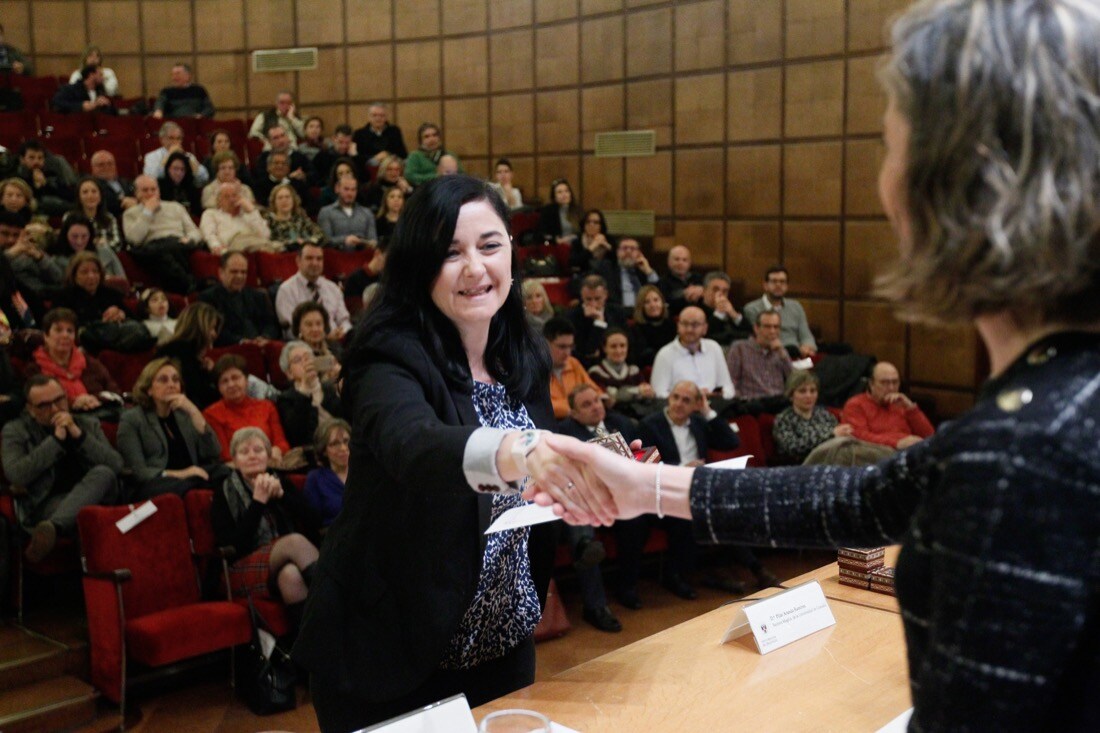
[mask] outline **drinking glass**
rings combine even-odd
[[[507,709],[490,713],[481,722],[478,733],[550,733],[550,721],[544,716],[534,711],[518,709]]]

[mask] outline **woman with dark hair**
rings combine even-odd
[[[548,390],[549,358],[545,341],[526,326],[517,265],[507,226],[508,209],[487,183],[462,175],[434,178],[411,196],[390,245],[381,287],[355,336],[348,359],[345,401],[355,419],[344,507],[330,529],[294,655],[313,675],[314,702],[323,731],[349,731],[462,691],[474,706],[532,682],[534,669],[533,630],[538,621],[553,554],[547,525],[483,535],[489,521],[522,502],[513,488],[529,474],[563,494],[585,479],[558,461],[534,426],[554,424]]]
[[[206,354],[213,346],[224,323],[223,316],[212,306],[200,300],[189,305],[180,313],[174,334],[170,340],[157,346],[155,357],[168,356],[180,364],[180,372],[187,395],[201,411],[220,398],[212,373],[214,364]]]
[[[614,403],[627,403],[642,399],[651,399],[655,397],[653,387],[645,381],[644,376],[637,365],[628,361],[630,346],[629,336],[623,328],[611,327],[605,332],[602,347],[603,358],[587,370],[594,382],[607,392]]]
[[[915,445],[867,467],[818,466],[736,471],[638,465],[581,443],[557,445],[588,466],[597,521],[655,511],[693,521],[697,538],[751,545],[871,547],[902,542],[896,566],[896,591],[906,637],[913,709],[911,730],[1095,730],[1100,716],[1100,554],[1100,237],[1100,165],[1100,16],[1094,3],[1077,0],[928,0],[913,4],[893,25],[892,50],[880,73],[889,95],[884,124],[886,150],[879,180],[880,199],[899,239],[900,257],[877,288],[910,320],[975,326],[988,351],[992,374],[974,408]]]
[[[160,357],[149,362],[138,377],[131,392],[136,406],[123,412],[120,420],[117,441],[118,449],[132,474],[140,496],[147,498],[166,493],[183,494],[192,488],[219,485],[229,473],[219,461],[221,450],[218,439],[198,408],[184,393],[179,364],[168,358]]]
[[[311,116],[304,119],[302,135],[298,141],[297,150],[313,162],[314,158],[323,150],[329,149],[324,137],[324,123],[321,117]]]
[[[563,178],[553,180],[550,187],[550,202],[540,208],[536,231],[543,237],[561,243],[570,243],[573,247],[570,260],[572,266],[577,248],[576,244],[581,231],[581,210],[569,182]]]
[[[73,256],[81,252],[92,251],[100,261],[104,269],[104,276],[126,279],[125,271],[117,255],[111,247],[105,244],[98,244],[97,230],[92,220],[82,214],[70,212],[65,218],[52,248],[53,257],[61,268],[66,269]],[[95,186],[94,182],[90,185]]]
[[[122,248],[122,240],[118,222],[114,215],[107,210],[100,184],[94,177],[84,176],[78,182],[76,191],[77,199],[74,209],[65,215],[65,220],[74,215],[80,214],[92,221],[94,225],[94,242],[96,247],[107,247],[114,253]],[[113,275],[112,268],[105,259],[104,263],[108,270],[108,274]]]
[[[343,156],[335,160],[330,171],[327,183],[321,190],[319,201],[319,206],[324,207],[337,201],[336,187],[338,182],[344,177],[349,176],[356,179],[360,184],[355,162],[351,157]],[[361,184],[356,198],[360,204],[365,205],[365,191]]]
[[[256,427],[262,430],[270,442],[273,461],[279,462],[290,447],[285,436],[279,415],[273,402],[249,396],[247,365],[245,358],[237,354],[228,353],[221,356],[214,366],[213,374],[221,399],[203,408],[203,415],[218,437],[222,450],[222,460],[232,461],[229,444],[234,432],[245,427]]]
[[[570,253],[570,267],[576,272],[585,273],[594,268],[596,263],[603,263],[612,255],[615,245],[609,238],[606,220],[602,212],[596,208],[584,213],[581,220],[582,226],[580,236],[572,242]]]
[[[76,411],[86,411],[98,409],[102,404],[98,395],[104,391],[116,393],[120,392],[119,387],[103,364],[78,346],[76,314],[68,308],[58,307],[50,310],[43,319],[42,326],[44,334],[43,344],[34,351],[31,360],[24,369],[24,376],[28,378],[36,374],[44,374],[58,380],[65,391],[72,409]]]
[[[658,286],[647,283],[639,290],[633,315],[633,324],[630,341],[631,347],[631,360],[641,368],[652,367],[657,351],[677,337],[676,323],[670,316],[667,302]]]
[[[320,466],[308,474],[304,490],[305,495],[321,518],[322,526],[326,528],[332,523],[341,510],[348,472],[350,452],[351,427],[346,421],[336,418],[329,418],[316,427],[313,438],[314,455]]]
[[[169,155],[165,162],[164,175],[158,179],[161,199],[165,201],[173,201],[179,203],[191,214],[198,215],[203,211],[201,202],[202,192],[196,183],[187,153],[176,152]]]
[[[391,237],[406,200],[406,193],[396,186],[391,186],[386,192],[376,215],[376,232],[380,241]]]
[[[291,317],[291,335],[311,348],[315,357],[318,357],[319,372],[322,379],[334,383],[338,380],[342,367],[343,350],[338,343],[330,340],[331,322],[328,313],[320,303],[306,301],[296,306]]]
[[[55,305],[71,309],[77,315],[83,346],[94,353],[106,349],[130,353],[144,351],[152,347],[155,342],[141,322],[134,320],[122,293],[105,283],[105,270],[97,255],[85,250],[72,256],[65,272],[64,285],[54,300]]]
[[[404,177],[404,163],[399,156],[390,155],[382,160],[379,166],[376,180],[367,187],[360,197],[361,203],[379,216],[385,195],[395,188],[400,189],[406,198],[412,193],[413,187]]]

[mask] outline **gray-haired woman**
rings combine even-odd
[[[993,375],[973,409],[928,439],[870,468],[820,466],[731,472],[633,464],[590,446],[551,439],[551,445],[588,464],[602,480],[585,486],[602,519],[659,511],[694,520],[698,537],[718,542],[807,546],[903,544],[895,575],[907,643],[913,704],[910,730],[1095,730],[1100,716],[1100,349],[1100,10],[1094,0],[928,0],[914,4],[893,26],[893,55],[882,71],[890,99],[885,118],[886,153],[879,192],[900,241],[900,261],[880,286],[906,317],[940,323],[973,323],[988,349]]]
[[[280,367],[291,382],[290,386],[275,397],[276,406],[289,444],[293,447],[310,445],[313,440],[315,431],[320,423],[333,417],[340,417],[342,413],[339,394],[332,383],[319,377],[317,366],[317,357],[307,343],[295,340],[286,343],[280,355],[279,362]]]

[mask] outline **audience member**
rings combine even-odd
[[[319,375],[324,380],[335,383],[338,379],[341,369],[342,350],[339,342],[332,339],[329,315],[323,306],[310,300],[301,303],[294,309],[291,320],[291,330],[293,337],[308,345],[317,359],[316,364]]]
[[[572,356],[575,342],[575,328],[568,318],[560,317],[553,317],[544,325],[543,334],[548,342],[551,358],[550,392],[555,418],[559,420],[563,419],[569,414],[569,402],[568,397],[579,384],[590,384],[602,395],[604,394],[587,373],[581,362]]]
[[[178,123],[167,121],[161,125],[158,135],[161,147],[144,154],[143,173],[155,179],[161,179],[165,177],[170,159],[175,153],[183,155],[197,187],[204,186],[210,179],[210,171],[203,167],[195,156],[183,148],[184,132]]]
[[[130,253],[139,265],[152,272],[156,272],[163,285],[171,292],[187,294],[195,290],[196,282],[190,271],[189,253],[201,244],[202,234],[185,209],[177,203],[162,201],[156,179],[143,175],[135,179],[135,192],[140,205],[131,207],[125,211],[123,218],[125,236],[130,246]]]
[[[524,298],[525,316],[529,325],[538,333],[542,333],[546,323],[556,315],[544,286],[536,280],[530,279],[522,281],[522,291]]]
[[[595,383],[605,390],[615,405],[655,397],[653,387],[646,382],[639,367],[628,362],[628,356],[630,345],[627,333],[623,328],[614,327],[607,330],[604,337],[603,352],[604,358],[589,368],[589,374]]]
[[[288,336],[295,335],[289,329],[294,309],[301,303],[308,301],[319,303],[325,310],[332,324],[333,332],[330,338],[335,341],[340,341],[350,328],[350,319],[342,293],[337,285],[323,276],[324,260],[324,251],[322,247],[306,243],[297,254],[298,272],[280,285],[276,297],[276,313]]]
[[[126,280],[126,275],[118,256],[112,248],[105,244],[93,243],[97,230],[92,221],[81,213],[70,212],[64,219],[54,244],[52,255],[60,268],[67,268],[71,259],[78,253],[91,250],[99,260],[104,270],[104,276]],[[98,190],[97,183],[89,180],[88,187]]]
[[[641,288],[633,315],[633,325],[630,335],[631,352],[630,359],[641,368],[652,367],[657,352],[676,338],[677,334],[676,321],[670,316],[668,304],[658,286],[646,285]]]
[[[175,332],[178,321],[169,315],[170,303],[168,296],[162,289],[153,287],[145,290],[141,296],[145,317],[142,323],[158,345],[165,343],[171,339]]]
[[[743,316],[751,323],[755,323],[757,314],[763,311],[771,310],[780,314],[781,318],[780,340],[793,358],[813,356],[817,350],[816,341],[810,329],[806,313],[798,301],[785,297],[788,287],[789,276],[785,267],[773,266],[766,271],[764,281],[764,295],[759,299],[746,304],[742,310]]]
[[[234,432],[245,427],[260,428],[271,443],[271,457],[276,462],[281,461],[283,454],[290,450],[277,410],[273,402],[249,396],[247,365],[245,358],[237,354],[229,353],[221,356],[215,364],[213,373],[221,399],[211,404],[201,412],[214,431],[222,448],[221,458],[225,461],[232,461],[229,445]]]
[[[677,338],[660,349],[656,355],[651,376],[651,383],[657,397],[664,399],[670,395],[674,386],[679,382],[688,381],[702,389],[706,396],[720,396],[731,400],[734,395],[734,389],[722,348],[717,342],[705,337],[709,330],[702,308],[690,305],[682,311],[677,322]]]
[[[336,418],[329,418],[316,427],[313,438],[314,454],[319,466],[307,475],[304,491],[305,496],[319,516],[323,527],[327,528],[335,519],[342,507],[350,457],[350,445],[351,427],[346,421]]]
[[[77,324],[84,347],[94,352],[106,349],[128,353],[142,352],[152,347],[154,343],[143,324],[133,319],[120,291],[105,284],[105,272],[101,261],[94,253],[85,251],[74,255],[69,262],[65,272],[64,285],[54,300],[54,304],[71,310],[77,315]]]
[[[318,218],[318,223],[328,240],[335,246],[345,250],[360,249],[367,246],[372,247],[377,244],[377,235],[374,216],[369,209],[358,203],[358,183],[353,176],[347,175],[335,181],[337,201],[321,209]]]
[[[138,377],[132,390],[135,406],[123,412],[119,424],[117,444],[126,466],[130,470],[140,498],[148,498],[167,493],[181,495],[194,488],[220,485],[230,472],[219,460],[221,450],[217,436],[195,404],[185,395],[179,366],[172,359],[161,357],[149,361]]]
[[[218,208],[205,210],[200,221],[200,230],[209,249],[213,254],[220,255],[227,251],[253,252],[258,251],[275,252],[282,251],[281,243],[272,241],[270,230],[264,218],[253,203],[241,195],[241,183],[231,182],[222,184],[218,196]]]
[[[77,315],[69,309],[59,307],[51,310],[43,317],[42,328],[44,335],[43,344],[36,349],[24,370],[25,375],[29,378],[37,374],[43,374],[56,380],[62,386],[72,410],[80,412],[95,410],[102,406],[98,395],[103,392],[120,393],[119,387],[103,364],[77,346]]]
[[[357,178],[361,175],[360,167],[355,158],[356,148],[352,139],[352,131],[350,125],[342,124],[335,127],[331,145],[321,150],[312,160],[315,175],[319,181],[327,181],[331,179],[332,170],[337,162],[345,158],[351,161],[352,168]]]
[[[6,211],[21,215],[25,224],[33,217],[36,204],[33,191],[28,183],[21,178],[11,177],[0,182],[0,205]]]
[[[574,271],[583,272],[587,270],[588,262],[592,255],[591,251],[577,242],[581,229],[581,211],[568,181],[563,178],[553,180],[550,187],[550,202],[540,208],[536,231],[541,237],[561,243],[568,243],[572,246],[570,264]],[[611,248],[608,243],[605,248],[609,252]]]
[[[495,181],[490,184],[501,196],[510,210],[516,210],[524,207],[521,191],[513,183],[514,172],[510,160],[506,158],[501,158],[496,161],[494,172]]]
[[[14,333],[21,330],[35,327],[45,313],[42,303],[35,292],[29,290],[23,292],[24,287],[17,279],[9,257],[0,257],[0,343],[9,344]],[[4,247],[4,242],[11,236],[9,232],[14,228],[4,222],[7,212],[0,211],[0,250]]]
[[[221,153],[232,152],[236,155],[236,178],[243,184],[252,188],[252,178],[248,169],[240,158],[240,154],[232,148],[233,141],[229,132],[221,127],[209,133],[208,139],[210,144],[209,153],[202,164],[206,170],[210,180],[216,178],[217,168],[214,162],[214,157]]]
[[[846,402],[842,414],[842,422],[853,426],[852,435],[857,439],[903,450],[932,435],[935,430],[921,409],[907,396],[900,391],[900,376],[896,367],[888,362],[878,362],[873,369],[867,391],[851,398]]]
[[[786,463],[802,463],[811,452],[820,445],[835,437],[847,437],[852,435],[852,426],[838,423],[837,418],[825,407],[818,405],[819,381],[815,374],[808,370],[793,370],[787,380],[784,394],[792,404],[776,417],[772,430],[777,456]]]
[[[217,339],[223,324],[223,317],[212,305],[200,301],[189,304],[180,314],[175,333],[170,340],[156,348],[155,357],[167,356],[179,364],[185,392],[198,408],[203,409],[220,398],[212,375],[213,361],[206,355]]]
[[[199,300],[213,307],[223,320],[215,345],[220,347],[246,343],[253,343],[261,346],[270,340],[278,340],[282,334],[270,300],[265,290],[247,287],[248,273],[248,257],[240,252],[230,251],[222,254],[217,283],[199,294]]]
[[[403,159],[409,156],[400,128],[388,122],[388,112],[385,105],[377,102],[368,106],[368,124],[355,131],[353,138],[361,170],[367,171],[369,167],[379,167],[386,157],[393,156]]]
[[[706,316],[709,336],[722,346],[729,346],[734,340],[748,338],[750,322],[736,310],[729,299],[731,281],[729,275],[719,271],[711,271],[704,277],[704,286],[703,301],[700,307]]]
[[[746,401],[783,395],[785,382],[792,369],[791,359],[779,338],[780,316],[773,311],[763,311],[756,314],[753,338],[736,341],[730,347],[727,353],[727,363],[737,396]]]
[[[643,285],[657,285],[659,277],[642,252],[638,241],[631,237],[623,237],[618,243],[615,260],[606,258],[598,263],[591,263],[592,270],[602,275],[607,282],[610,303],[633,311],[636,304],[639,293]]]
[[[275,401],[281,423],[284,427],[287,442],[293,447],[310,445],[318,426],[331,418],[341,416],[340,396],[333,382],[322,378],[318,371],[318,362],[324,367],[323,357],[316,356],[309,344],[298,340],[289,342],[283,347],[279,360],[280,367],[291,383],[289,387],[278,394]]]
[[[681,310],[688,305],[701,305],[704,291],[703,276],[691,270],[692,262],[690,249],[684,245],[676,245],[669,250],[667,262],[669,272],[659,281],[659,286],[673,316],[678,315]]]
[[[97,249],[103,247],[109,248],[112,255],[122,249],[122,241],[118,221],[106,206],[101,185],[96,179],[90,176],[80,178],[77,187],[77,202],[73,209],[65,215],[65,220],[76,214],[81,214],[94,224],[94,245]],[[125,276],[124,272],[116,272],[108,258],[101,257],[110,276]],[[117,256],[113,256],[113,262],[118,263]]]
[[[250,186],[244,184],[240,179],[238,174],[242,166],[236,153],[231,150],[226,150],[215,154],[211,159],[210,163],[213,173],[213,180],[204,187],[202,191],[201,201],[203,210],[218,208],[218,194],[223,185],[234,183],[241,185],[240,192],[242,199],[255,203],[255,197]]]
[[[419,147],[407,156],[405,171],[405,177],[411,185],[417,186],[436,177],[438,163],[443,155],[454,155],[443,146],[440,128],[432,123],[422,123],[418,130],[418,137]]]
[[[576,338],[575,349],[579,360],[588,367],[601,359],[604,336],[609,327],[627,328],[626,316],[622,309],[608,302],[608,289],[605,279],[599,275],[588,275],[583,279],[580,291],[582,302],[569,310],[566,315],[574,326]]]
[[[165,162],[165,173],[158,181],[161,199],[167,201],[178,203],[191,215],[197,216],[202,213],[202,186],[196,182],[190,163],[194,161],[196,168],[205,171],[190,154],[177,151],[170,154]]]
[[[323,208],[337,201],[338,197],[336,191],[339,181],[346,177],[350,177],[358,181],[359,177],[354,159],[348,157],[336,159],[330,169],[326,184],[321,190],[318,200],[319,207]],[[361,201],[365,201],[362,190],[359,195]]]
[[[306,180],[299,178],[290,177],[290,160],[288,155],[284,152],[273,150],[266,153],[266,173],[258,174],[253,183],[253,191],[257,201],[269,201],[271,193],[277,185],[288,184],[293,187],[307,212],[313,213],[315,209],[315,203]]]
[[[377,178],[361,194],[360,201],[374,212],[379,211],[386,195],[395,188],[399,189],[405,194],[406,198],[412,193],[413,187],[404,177],[404,162],[396,156],[390,156],[383,160],[378,169]]]
[[[128,179],[119,177],[117,169],[117,163],[113,154],[105,150],[98,150],[91,155],[90,162],[92,176],[100,183],[105,205],[108,211],[115,217],[122,217],[124,211],[138,203],[134,193],[134,183]]]
[[[287,157],[290,170],[286,175],[293,180],[301,182],[308,186],[314,183],[315,179],[312,165],[306,156],[294,149],[294,139],[281,124],[272,124],[266,130],[266,138],[267,144],[264,151],[257,158],[254,164],[254,174],[260,178],[265,170],[270,173],[267,163],[268,157],[273,153],[284,153]]]
[[[103,56],[100,48],[95,45],[90,45],[85,49],[80,67],[72,72],[69,79],[70,84],[81,81],[83,69],[90,65],[99,67],[102,78],[102,83],[105,93],[109,97],[116,97],[119,93],[119,83],[115,72],[110,68],[103,66]]]
[[[164,87],[160,92],[155,102],[153,116],[157,118],[185,117],[212,118],[215,113],[214,106],[205,88],[193,82],[191,68],[187,63],[176,63],[171,70],[171,86]]]
[[[264,213],[264,219],[267,223],[272,241],[284,249],[298,250],[307,243],[325,246],[328,241],[322,229],[307,215],[297,192],[291,184],[278,184],[271,190],[268,209]]]
[[[27,220],[24,214],[11,212],[5,209],[0,212],[0,246],[21,288],[37,296],[52,295],[62,284],[64,272],[54,258],[48,256],[33,240],[27,228]]]
[[[324,138],[324,122],[320,117],[312,116],[306,119],[303,124],[303,131],[298,141],[298,150],[310,160],[314,165],[315,172],[320,180],[324,180],[325,174],[316,168],[316,156],[323,151],[329,149],[330,145]]]
[[[270,442],[259,428],[244,428],[234,433],[229,447],[234,469],[214,495],[211,518],[217,545],[234,547],[236,557],[229,569],[230,590],[237,597],[272,598],[283,603],[293,630],[298,627],[317,558],[318,518],[299,490],[268,471],[272,450]]]
[[[271,150],[271,142],[267,135],[272,126],[277,125],[283,129],[289,138],[291,147],[297,147],[298,142],[304,135],[304,127],[302,122],[296,115],[296,108],[291,92],[283,90],[276,95],[274,106],[258,114],[248,132],[248,137],[264,140],[264,150]]]
[[[102,69],[98,65],[88,64],[79,71],[80,76],[76,81],[59,87],[51,101],[51,106],[55,112],[62,113],[93,112],[100,114],[118,114],[104,87]]]
[[[38,212],[49,216],[62,215],[73,206],[73,192],[61,166],[48,164],[46,149],[39,140],[33,138],[23,142],[19,148],[20,161],[16,173],[31,189]],[[53,160],[58,160],[57,156],[53,156]]]
[[[379,242],[389,239],[392,235],[406,200],[406,196],[403,190],[395,186],[388,189],[376,217],[376,231]]]
[[[19,49],[12,45],[5,42],[4,35],[4,27],[0,23],[0,72],[5,72],[9,71],[15,74],[21,74],[29,76],[33,76],[33,66],[30,61]]]
[[[2,433],[2,457],[5,473],[13,484],[23,487],[25,493],[15,498],[16,515],[21,527],[30,532],[30,542],[25,554],[29,562],[36,563],[44,559],[55,546],[58,535],[71,535],[75,529],[77,513],[85,506],[112,504],[118,497],[118,476],[124,462],[107,440],[98,420],[92,417],[72,414],[65,391],[55,378],[45,375],[37,375],[28,379],[25,390],[26,410],[20,417],[4,425]]]
[[[458,158],[450,154],[443,154],[440,158],[437,164],[436,172],[437,176],[451,175],[455,175],[461,172]]]

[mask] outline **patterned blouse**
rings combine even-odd
[[[773,436],[777,452],[784,460],[801,463],[814,448],[834,436],[833,431],[838,423],[837,418],[824,407],[819,405],[814,407],[810,419],[804,418],[791,408],[787,408],[776,417],[773,429]]]
[[[272,241],[280,242],[287,246],[296,246],[299,239],[303,241],[323,246],[328,243],[324,233],[318,225],[302,213],[294,214],[287,220],[276,219],[274,215],[269,212],[264,212],[264,218],[270,229]]]
[[[444,669],[467,669],[503,656],[531,636],[541,617],[541,609],[532,576],[528,552],[529,527],[489,534],[480,574],[474,597],[444,655],[441,665]],[[472,400],[481,426],[512,430],[536,428],[521,401],[510,399],[503,385],[475,382]],[[527,503],[517,494],[493,494],[490,521],[495,521],[504,511]]]

